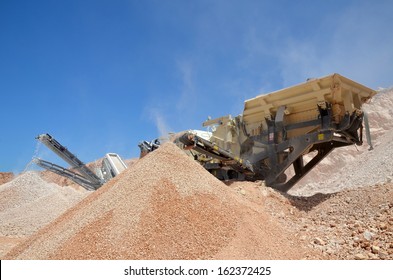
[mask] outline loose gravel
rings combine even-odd
[[[99,189],[61,217],[5,256],[6,258],[29,259],[215,259],[236,259],[240,258],[253,259],[300,259],[311,255],[297,239],[284,233],[280,225],[271,220],[259,206],[236,194],[173,144],[167,143],[137,162],[133,166]]]
[[[57,217],[86,196],[86,192],[79,192],[69,188],[61,187],[55,184],[45,182],[37,172],[25,172],[10,182],[0,186],[0,236],[15,237],[24,237],[33,234],[42,227],[53,221]]]

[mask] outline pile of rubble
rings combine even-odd
[[[26,172],[10,182],[0,186],[0,236],[23,237],[33,234],[42,227],[51,222],[61,214],[85,197],[86,193],[76,191],[71,188],[64,188],[57,185],[45,182],[36,172]]]
[[[286,234],[291,234],[296,238],[307,243],[309,248],[317,250],[321,254],[323,259],[393,259],[393,184],[386,184],[343,191],[335,194],[316,194],[312,196],[300,197],[281,193],[264,186],[262,182],[232,182],[227,184],[239,196],[261,206],[263,211],[284,228]]]
[[[77,191],[71,188],[61,187],[55,184],[44,181],[37,172],[26,172],[16,177],[11,181],[0,186],[0,257],[19,241],[23,240],[30,236],[46,225],[50,223],[67,210],[84,198],[88,193]]]
[[[318,254],[311,248],[307,248],[307,244],[289,234],[257,205],[242,197],[237,196],[232,190],[214,177],[196,162],[171,143],[167,143],[152,153],[140,160],[130,168],[93,193],[82,202],[9,253],[5,258],[32,259],[229,259],[285,259],[318,258]]]
[[[371,187],[365,187],[352,190],[347,190],[333,195],[314,207],[308,211],[306,210],[312,202],[312,198],[292,198],[290,201],[299,209],[305,209],[299,224],[297,228],[313,247],[319,248],[326,258],[343,259],[393,259],[393,184],[385,184]]]

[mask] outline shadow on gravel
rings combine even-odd
[[[329,199],[335,195],[335,193],[328,194],[318,193],[314,195],[309,197],[305,197],[293,196],[286,193],[281,193],[282,195],[286,197],[291,204],[292,205],[298,209],[306,212],[310,211],[315,207],[321,203]]]

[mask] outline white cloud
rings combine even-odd
[[[391,19],[391,11],[393,7],[392,3],[375,1],[366,3],[362,5],[355,6],[341,15],[336,24],[331,43],[329,56],[324,60],[322,65],[324,70],[327,71],[334,68],[353,77],[361,82],[374,87],[381,86],[389,86],[393,84],[393,36],[391,30],[393,26]]]
[[[193,107],[194,107],[196,101],[196,97],[194,77],[194,68],[192,63],[188,60],[178,60],[177,63],[177,68],[180,74],[181,79],[180,94],[176,103],[176,109],[179,111],[186,111]]]
[[[321,17],[314,24],[309,33],[296,33],[290,32],[288,26],[292,23],[284,21],[278,24],[267,34],[264,25],[258,24],[249,26],[243,38],[245,53],[239,63],[246,71],[263,70],[265,75],[271,80],[275,80],[276,86],[285,87],[304,82],[307,78],[324,76],[336,72],[375,88],[379,86],[386,87],[393,85],[393,32],[391,32],[393,25],[391,18],[393,6],[393,1],[360,1],[347,6],[343,6],[333,12],[321,13]],[[267,68],[258,68],[258,64],[264,63]],[[265,85],[269,85],[264,81],[260,81]],[[297,28],[303,28],[300,24]]]
[[[389,86],[393,84],[393,42],[391,14],[387,6],[393,6],[387,2],[368,2],[361,5],[352,6],[338,14],[332,21],[331,17],[320,24],[324,32],[315,34],[306,40],[302,39],[290,38],[285,46],[277,54],[281,69],[282,78],[285,86],[296,84],[312,76],[316,77],[330,74],[336,72],[372,87],[383,86]]]
[[[321,61],[321,57],[316,48],[315,45],[310,42],[304,42],[292,41],[287,44],[286,50],[279,54],[279,61],[281,68],[281,73],[283,81],[283,86],[285,87],[304,82],[308,78],[318,77],[322,74],[320,62]]]

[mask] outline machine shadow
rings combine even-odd
[[[308,212],[312,210],[313,208],[326,201],[337,194],[337,192],[333,193],[326,194],[322,193],[317,193],[311,196],[299,196],[291,195],[285,192],[272,188],[270,189],[285,197],[291,205],[297,208],[297,209],[301,211]],[[222,181],[225,185],[230,186],[235,183],[240,181],[233,180],[229,180],[227,181]]]
[[[291,205],[295,207],[299,210],[301,211],[308,212],[312,210],[313,208],[335,196],[336,193],[331,193],[327,194],[321,193],[317,193],[313,195],[308,197],[304,196],[294,196],[287,193],[285,193],[281,192],[282,195],[287,198]]]

